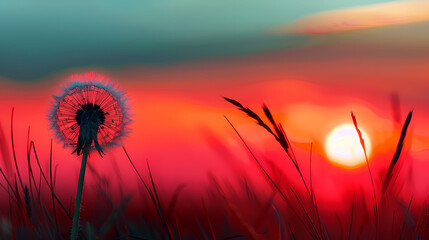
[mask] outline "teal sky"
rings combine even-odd
[[[263,34],[264,30],[272,26],[284,24],[308,15],[329,10],[390,1],[370,0],[309,0],[303,1],[293,0],[145,0],[120,2],[104,0],[96,1],[72,1],[68,2],[46,1],[17,1],[0,1],[0,78],[8,78],[20,81],[28,81],[40,79],[54,73],[71,68],[90,67],[117,67],[128,64],[167,64],[199,58],[240,55],[270,50],[278,48],[302,46],[306,44],[307,36],[270,36]]]

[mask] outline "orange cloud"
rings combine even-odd
[[[362,29],[409,23],[420,22],[429,20],[429,1],[424,0],[418,1],[403,1],[378,4],[356,7],[325,12],[310,15],[287,24],[274,27],[267,31],[275,34],[322,34]]]

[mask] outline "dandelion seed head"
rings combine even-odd
[[[74,147],[74,153],[81,154],[86,147],[89,150],[97,150],[101,155],[106,148],[120,144],[120,139],[129,132],[129,123],[131,123],[127,100],[124,93],[118,90],[114,84],[108,83],[104,75],[93,73],[72,75],[69,79],[70,83],[63,90],[61,95],[53,96],[52,106],[49,115],[50,126],[53,130],[57,138],[63,142],[65,146],[70,146]]]

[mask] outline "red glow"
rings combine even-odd
[[[192,66],[181,66],[157,70],[153,69],[142,71],[130,69],[110,75],[112,79],[126,91],[130,100],[134,122],[131,126],[132,132],[123,143],[138,169],[142,171],[144,178],[148,179],[146,160],[148,160],[161,195],[168,199],[179,185],[186,184],[185,195],[189,201],[179,201],[183,210],[190,208],[189,204],[205,196],[208,186],[214,186],[210,175],[228,182],[233,186],[238,186],[243,179],[249,179],[261,194],[271,195],[272,188],[267,188],[266,180],[237,136],[225,120],[224,115],[232,122],[264,165],[277,178],[285,181],[281,187],[294,186],[303,191],[302,183],[292,164],[272,137],[252,120],[223,100],[222,96],[232,97],[263,115],[261,104],[266,103],[276,119],[282,123],[290,140],[306,180],[309,181],[309,170],[310,142],[313,142],[312,169],[312,179],[320,204],[326,206],[336,206],[339,213],[349,210],[350,194],[354,191],[370,192],[371,186],[366,166],[352,170],[341,168],[330,163],[323,148],[325,139],[331,128],[345,122],[351,122],[350,111],[355,112],[360,125],[366,130],[373,143],[373,157],[369,160],[379,185],[378,173],[386,170],[398,140],[400,128],[392,119],[389,95],[394,86],[402,86],[394,80],[401,74],[413,79],[422,79],[420,73],[426,71],[425,64],[419,61],[402,66],[404,74],[393,69],[391,75],[381,76],[392,80],[391,90],[374,80],[381,78],[375,74],[362,80],[360,76],[348,76],[347,85],[342,85],[346,72],[355,70],[356,60],[341,60],[342,69],[332,68],[339,62],[323,63],[311,67],[313,71],[305,71],[307,63],[296,64],[287,74],[283,72],[284,67],[267,62],[263,66],[258,58],[248,58],[237,64],[249,66],[249,71],[238,71],[234,64],[207,62]],[[56,93],[62,83],[48,81],[34,86],[25,86],[2,82],[0,99],[3,103],[0,107],[2,114],[0,121],[6,140],[7,148],[11,149],[9,134],[11,108],[14,107],[14,135],[17,159],[22,172],[27,173],[26,155],[28,127],[30,127],[30,140],[34,141],[43,169],[48,172],[50,141],[53,135],[48,126],[47,116],[51,94]],[[401,172],[413,171],[412,175],[400,175],[398,180],[412,178],[407,188],[402,189],[401,196],[408,201],[411,193],[419,200],[425,198],[424,191],[415,191],[429,188],[427,174],[420,170],[429,167],[424,154],[429,148],[429,128],[426,123],[429,113],[425,106],[427,95],[412,95],[413,86],[407,85],[400,89],[402,109],[407,110],[414,105],[415,114],[404,149],[404,159],[413,161],[413,165],[403,162]],[[88,204],[96,202],[91,193],[101,177],[106,177],[111,181],[110,192],[117,193],[121,191],[139,196],[140,182],[119,146],[106,152],[104,159],[93,153],[89,160],[89,173],[85,180],[84,195]],[[53,152],[54,166],[57,166],[56,190],[61,198],[67,199],[75,193],[80,160],[54,139]],[[2,169],[11,164],[11,155],[2,150],[3,157]],[[360,68],[371,69],[373,62],[360,63]],[[142,208],[137,201],[132,201],[132,209]],[[381,64],[378,69],[387,69],[391,66]],[[428,82],[420,81],[420,86],[426,86]],[[222,77],[215,74],[223,71]],[[222,81],[213,81],[221,77]],[[23,182],[28,182],[26,175]],[[190,72],[190,68],[198,70]]]

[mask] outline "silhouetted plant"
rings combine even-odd
[[[49,118],[51,122],[51,128],[55,130],[56,136],[67,145],[73,146],[74,150],[72,153],[83,154],[76,198],[75,209],[73,217],[73,225],[71,235],[72,240],[77,239],[79,214],[85,172],[88,154],[92,150],[96,150],[102,156],[105,148],[119,143],[120,138],[127,133],[127,126],[130,121],[126,104],[126,99],[124,94],[116,89],[113,84],[105,84],[99,80],[104,78],[99,75],[91,73],[72,77],[73,82],[68,87],[64,89],[63,94],[59,96],[55,96],[51,112]]]

